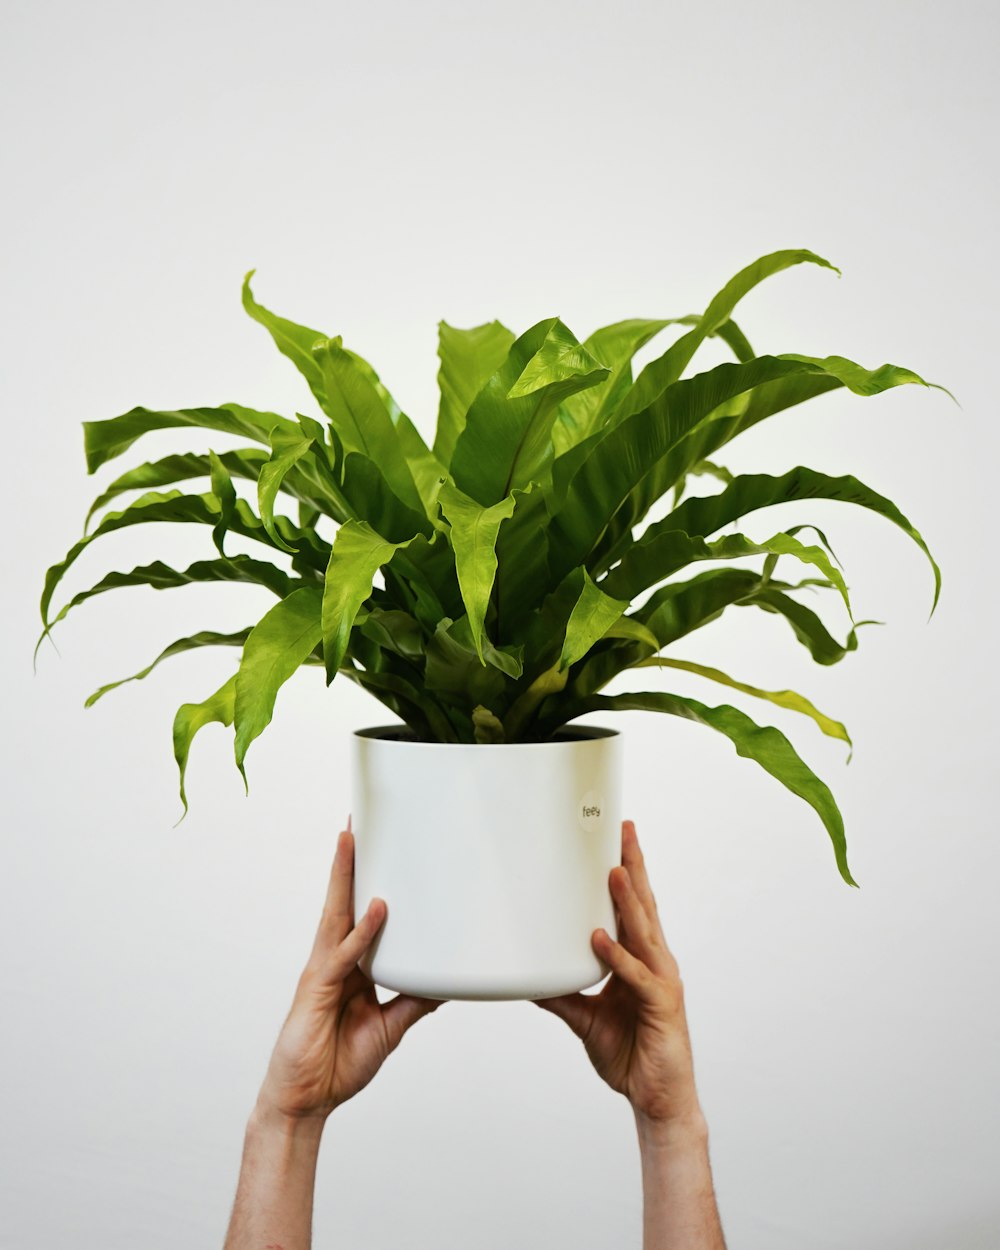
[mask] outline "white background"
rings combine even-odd
[[[639,824],[667,932],[682,965],[722,1214],[731,1245],[742,1250],[980,1250],[1000,1244],[997,947],[995,467],[997,19],[985,4],[475,4],[5,3],[3,7],[3,213],[4,639],[0,1245],[157,1249],[221,1243],[235,1184],[243,1125],[310,942],[336,837],[348,811],[348,731],[386,718],[365,694],[302,672],[281,692],[274,724],[249,755],[250,799],[243,798],[227,735],[215,726],[196,743],[188,780],[194,810],[180,828],[169,733],[176,704],[208,693],[230,672],[231,652],[185,656],[85,713],[83,697],[194,628],[242,628],[263,611],[268,596],[243,587],[117,591],[79,610],[30,674],[42,571],[72,543],[98,485],[85,479],[79,423],[129,409],[221,403],[313,412],[311,396],[239,305],[240,279],[254,265],[259,299],[367,354],[425,432],[435,413],[436,320],[467,326],[497,316],[519,329],[557,313],[582,337],[608,320],[696,312],[741,265],[777,247],[813,247],[845,273],[798,268],[747,298],[739,317],[756,348],[902,363],[951,388],[959,400],[911,386],[868,401],[840,392],[753,430],[728,457],[733,469],[852,471],[897,501],[924,533],[944,568],[944,597],[930,625],[931,575],[918,550],[888,523],[845,506],[812,504],[745,523],[754,536],[802,520],[828,527],[862,616],[885,620],[841,666],[818,669],[775,618],[736,611],[680,651],[770,688],[797,687],[851,727],[855,760],[804,720],[775,714],[841,800],[859,892],[843,886],[815,815],[715,736],[686,722],[626,715],[628,812]],[[332,1119],[319,1168],[317,1246],[482,1248],[640,1245],[639,1162],[629,1107],[600,1083],[568,1029],[530,1004],[449,1004],[413,1030],[373,1084]],[[211,552],[207,534],[152,527],[105,539],[72,572],[66,592],[156,556],[174,563]],[[121,465],[206,441],[162,434]]]

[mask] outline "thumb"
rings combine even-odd
[[[409,1028],[419,1020],[439,1008],[445,1000],[428,999],[406,994],[398,994],[382,1007],[382,1014],[391,1050],[395,1049]]]
[[[560,1017],[578,1037],[582,1037],[590,1022],[593,1006],[583,994],[576,993],[546,998],[531,1000],[538,1006]]]

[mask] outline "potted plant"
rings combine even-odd
[[[778,412],[840,387],[866,397],[923,378],[893,364],[870,370],[840,356],[756,355],[732,317],[739,300],[766,277],[803,262],[834,268],[809,250],[769,254],[742,271],[696,317],[616,322],[579,341],[557,317],[540,321],[518,337],[498,321],[465,330],[440,323],[440,406],[430,446],[366,361],[341,342],[269,312],[243,283],[243,305],[305,377],[322,415],[286,417],[234,404],[170,411],[141,408],[84,426],[87,467],[92,474],[153,430],[196,427],[235,437],[241,445],[143,463],[110,482],[91,508],[83,536],[46,575],[41,605],[45,636],[73,607],[109,589],[236,581],[261,585],[277,600],[256,623],[233,634],[204,631],[175,641],[130,680],[142,679],[168,657],[208,645],[239,648],[239,664],[216,691],[176,712],[173,739],[185,812],[184,772],[193,738],[209,722],[234,727],[236,766],[269,723],[280,686],[303,664],[358,683],[392,711],[399,723],[355,735],[354,812],[357,897],[385,897],[388,917],[364,971],[388,988],[441,998],[536,998],[587,987],[607,973],[589,945],[592,929],[615,924],[606,875],[619,858],[619,738],[613,731],[573,725],[585,713],[643,709],[683,717],[715,730],[811,806],[828,833],[841,876],[852,885],[840,812],[831,793],[776,728],[759,726],[743,712],[663,691],[606,693],[616,675],[637,667],[682,670],[810,718],[823,733],[850,743],[846,729],[795,692],[767,692],[677,654],[676,644],[732,606],[753,607],[784,619],[818,664],[835,664],[857,645],[855,621],[841,644],[798,592],[827,589],[853,611],[844,580],[822,532],[798,524],[763,538],[725,531],[760,508],[783,502],[831,498],[867,508],[900,527],[928,555],[938,596],[941,575],[922,537],[892,502],[852,476],[832,477],[806,467],[734,477],[715,457],[739,433]],[[53,613],[53,595],[67,570],[90,544],[111,531],[155,520],[208,526],[217,552],[181,571],[159,561],[106,576]],[[734,360],[685,377],[697,350],[711,336],[726,344]],[[668,349],[633,376],[633,355],[669,326],[680,330]],[[695,475],[718,480],[714,494],[683,496]],[[235,536],[258,545],[266,558],[226,550]],[[191,492],[175,485],[200,477],[209,487]],[[670,496],[664,515],[650,522],[650,509]],[[88,706],[123,682],[97,689]],[[255,483],[247,499],[235,483]],[[120,495],[144,491],[122,508]]]

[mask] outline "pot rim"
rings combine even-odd
[[[376,742],[381,745],[413,749],[418,748],[482,749],[486,747],[510,750],[517,748],[535,750],[540,748],[569,747],[585,741],[621,738],[620,730],[591,725],[567,726],[558,731],[556,737],[536,742],[490,743],[455,743],[419,740],[405,735],[412,733],[406,725],[381,725],[356,730],[352,733],[353,738]]]

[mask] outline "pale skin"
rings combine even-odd
[[[366,1086],[412,1025],[443,1004],[401,993],[383,1005],[357,962],[372,943],[387,915],[386,901],[375,898],[357,923],[353,911],[353,838],[349,828],[339,836],[325,904],[316,937],[247,1126],[239,1182],[224,1250],[310,1250],[314,1183],[323,1127],[334,1110]],[[664,937],[633,824],[625,821],[622,832],[622,864],[610,873],[609,885],[618,921],[617,941],[600,928],[591,935],[594,951],[612,970],[601,992],[536,1000],[536,1005],[562,1018],[582,1041],[597,1074],[631,1104],[638,1132],[643,1184],[643,1250],[725,1250],[709,1165],[707,1125],[696,1094],[681,980]]]

